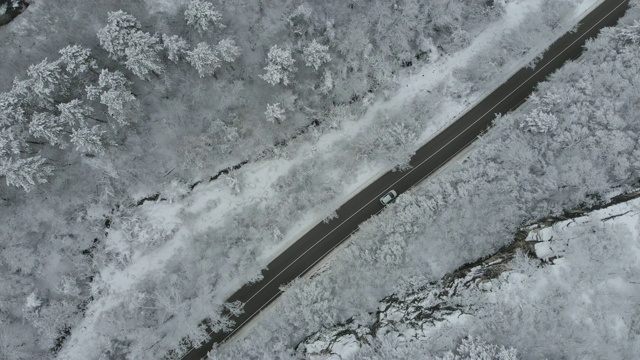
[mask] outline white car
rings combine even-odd
[[[397,196],[397,194],[395,190],[391,190],[382,197],[380,199],[381,204],[385,206],[387,205],[394,200]]]

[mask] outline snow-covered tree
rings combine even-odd
[[[0,128],[0,158],[3,158],[13,156],[20,154],[21,150],[24,146],[24,139],[19,136],[13,128]]]
[[[163,47],[160,43],[160,39],[158,35],[154,35],[141,31],[141,25],[136,18],[122,10],[108,13],[108,24],[103,28],[98,31],[98,36],[101,46],[108,51],[111,57],[116,60],[124,60],[125,66],[136,75],[144,79],[147,79],[149,73],[154,73],[158,74],[164,71],[159,54]]]
[[[100,129],[99,125],[96,125],[92,127],[86,127],[84,126],[76,129],[72,129],[72,132],[70,140],[73,145],[75,146],[76,150],[80,150],[97,153],[99,154],[104,152],[103,141],[104,131]]]
[[[208,75],[214,75],[215,71],[221,66],[220,61],[215,50],[212,49],[207,43],[201,42],[193,50],[188,52],[186,59],[198,72],[200,77],[204,77]]]
[[[233,39],[226,38],[221,40],[220,40],[216,47],[217,52],[218,52],[223,60],[227,62],[233,62],[240,54],[240,50]]]
[[[290,83],[292,74],[296,69],[294,65],[295,61],[292,56],[291,49],[290,47],[281,48],[274,44],[270,49],[267,56],[267,65],[264,69],[268,72],[260,77],[272,85],[276,85],[282,82],[285,86]]]
[[[125,62],[125,66],[140,78],[147,79],[150,73],[159,74],[163,72],[164,68],[159,53],[163,47],[160,43],[159,35],[153,35],[140,31],[135,31],[129,38],[129,45],[125,51],[126,58]]]
[[[0,126],[6,126],[14,124],[22,123],[26,121],[25,111],[22,106],[22,101],[20,95],[13,91],[9,91],[11,92],[0,93]]]
[[[99,77],[99,85],[105,89],[100,95],[100,102],[107,106],[107,111],[116,121],[122,125],[126,124],[130,115],[138,109],[138,103],[135,97],[128,88],[130,83],[121,72],[117,71],[111,72],[104,68]]]
[[[82,126],[86,124],[87,119],[89,119],[92,113],[92,108],[84,103],[78,99],[74,99],[66,103],[57,104],[57,108],[60,113],[59,118],[61,123],[67,124],[70,126],[80,125]]]
[[[100,102],[107,106],[109,115],[113,117],[117,122],[123,125],[129,122],[128,115],[130,115],[131,110],[137,109],[137,102],[135,97],[131,92],[117,89],[111,89],[102,93],[100,97]]]
[[[28,311],[32,311],[42,305],[42,302],[38,297],[35,291],[30,293],[30,294],[25,300],[24,308]]]
[[[103,69],[100,74],[98,82],[100,87],[110,89],[124,89],[130,86],[131,82],[127,79],[123,73],[119,71],[110,71],[106,69]]]
[[[189,47],[185,39],[177,35],[173,35],[169,36],[163,33],[162,38],[162,42],[170,60],[174,62],[178,62],[188,51]]]
[[[65,85],[66,77],[64,74],[59,62],[49,62],[46,58],[39,63],[30,65],[27,71],[27,74],[30,78],[30,90],[34,92],[40,99],[48,102],[52,101],[52,96],[56,91],[60,91],[61,87]]]
[[[455,353],[450,351],[445,353],[442,357],[435,358],[438,360],[517,360],[517,350],[513,348],[506,348],[503,346],[493,345],[471,337],[462,340]]]
[[[52,145],[57,145],[64,149],[66,143],[63,139],[63,132],[64,128],[57,116],[47,112],[42,112],[34,114],[29,125],[29,133],[38,138],[43,138]]]
[[[222,175],[221,177],[227,186],[229,186],[236,194],[240,194],[241,191],[240,186],[240,182],[237,175],[238,174],[233,171],[232,171],[227,174]]]
[[[520,128],[533,133],[544,133],[555,130],[557,126],[558,122],[557,117],[553,114],[547,112],[537,108],[523,118],[520,124]]]
[[[333,76],[331,72],[327,69],[325,69],[322,79],[321,84],[319,89],[321,93],[326,94],[328,94],[334,87]]]
[[[31,191],[37,184],[47,183],[47,178],[51,175],[53,168],[44,164],[46,160],[40,156],[35,156],[28,158],[21,159],[19,158],[0,158],[0,176],[4,176],[6,181],[7,185],[12,186],[21,187],[27,192]]]
[[[227,303],[223,304],[224,308],[232,315],[236,317],[240,315],[244,312],[243,308],[244,304],[238,300],[235,301],[230,303]]]
[[[282,109],[280,103],[276,103],[272,104],[267,104],[267,109],[265,112],[266,120],[271,123],[280,122],[284,121],[286,118],[284,109]]]
[[[287,18],[288,24],[293,33],[299,35],[303,35],[309,30],[312,25],[311,16],[313,12],[312,8],[309,4],[303,3],[296,8]]]
[[[60,61],[64,64],[66,71],[74,77],[89,71],[95,71],[97,68],[96,60],[92,57],[90,49],[77,45],[69,45],[58,51],[61,55]]]
[[[102,92],[102,90],[100,86],[94,85],[87,85],[85,88],[86,99],[93,101],[98,100]]]
[[[111,12],[107,15],[107,25],[98,31],[98,40],[100,40],[100,45],[108,52],[110,56],[116,60],[124,59],[125,52],[129,46],[129,38],[134,32],[139,31],[142,26],[138,20],[132,15],[120,10]]]
[[[633,25],[629,25],[621,27],[617,30],[617,37],[623,41],[632,43],[637,45],[640,44],[640,21],[636,20]]]
[[[320,44],[314,39],[308,46],[304,48],[302,56],[305,61],[305,65],[309,67],[313,67],[316,71],[325,63],[331,61],[331,57],[329,53],[329,47],[325,45]]]
[[[225,28],[225,25],[221,23],[222,15],[219,11],[216,10],[212,3],[204,0],[191,0],[188,5],[184,13],[187,24],[193,26],[198,32],[203,33],[209,31],[211,27]]]
[[[126,50],[129,46],[129,39],[132,35],[132,34],[141,29],[141,25],[135,17],[121,10],[114,12],[109,12],[107,25],[99,30],[97,34],[99,40],[102,47],[109,52],[110,56],[116,60],[119,60],[124,58]]]

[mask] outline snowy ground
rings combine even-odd
[[[556,223],[549,227],[533,227],[527,236],[526,241],[536,241],[535,250],[537,257],[544,260],[549,260],[558,257],[562,257],[565,250],[573,240],[579,240],[574,233],[573,229],[585,226],[590,223],[594,223],[600,221],[607,226],[611,227],[622,226],[626,228],[633,234],[633,238],[640,239],[639,230],[637,226],[640,222],[640,199],[634,199],[629,201],[591,212],[588,215],[577,218]],[[559,238],[567,241],[562,242],[552,241]],[[640,253],[636,253],[637,257],[640,261]]]
[[[165,243],[146,253],[133,253],[129,265],[123,268],[112,266],[100,272],[102,296],[91,303],[84,319],[68,341],[59,357],[72,359],[91,352],[97,338],[92,330],[102,312],[119,304],[123,294],[147,274],[160,270],[169,258],[178,256],[187,238],[223,223],[224,218],[245,206],[264,202],[275,196],[271,186],[278,176],[286,173],[288,169],[306,159],[309,154],[321,154],[325,158],[332,158],[339,144],[347,143],[356,134],[369,126],[379,111],[399,109],[408,104],[417,96],[438,86],[452,77],[452,69],[474,65],[468,63],[477,52],[492,46],[493,41],[511,28],[515,27],[531,12],[535,12],[542,0],[514,0],[507,3],[505,16],[481,31],[467,48],[453,54],[437,58],[418,71],[414,70],[402,76],[398,91],[372,103],[362,118],[342,123],[342,130],[322,134],[315,143],[302,144],[293,157],[270,159],[248,164],[234,174],[240,181],[240,192],[236,193],[229,183],[223,179],[199,186],[186,198],[170,203],[166,202],[148,203],[140,207],[140,216],[156,226],[173,234]],[[266,264],[313,226],[323,219],[342,203],[389,169],[383,165],[375,165],[359,173],[343,185],[334,201],[304,214],[303,220],[294,223],[284,235],[278,246],[267,250],[257,260],[261,263]],[[484,93],[472,93],[466,98],[455,102],[448,100],[438,115],[432,118],[427,130],[419,137],[417,148],[425,143],[455,119],[475,102],[483,98]],[[486,90],[504,81],[511,73],[530,61],[534,56],[527,58],[514,59],[500,79],[494,79],[495,84],[485,85]],[[581,0],[572,22],[590,8],[601,1],[595,0]],[[124,242],[115,231],[110,234],[109,244],[119,244]],[[227,290],[231,292],[242,284],[226,284]]]

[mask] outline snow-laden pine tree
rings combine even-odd
[[[26,118],[25,111],[23,108],[23,103],[20,98],[18,94],[14,91],[8,91],[10,92],[0,93],[0,126],[9,126],[13,124],[17,124],[26,122]]]
[[[15,156],[19,155],[21,151],[25,146],[24,139],[18,134],[14,128],[9,127],[7,128],[0,128],[0,159],[8,157]]]
[[[104,91],[100,93],[100,102],[107,106],[107,112],[121,125],[128,123],[128,118],[138,109],[139,105],[133,93],[129,89],[130,83],[122,73],[118,71],[111,72],[105,69],[103,69],[99,77],[99,85]],[[94,92],[93,88],[91,91]]]
[[[126,60],[124,65],[137,76],[143,79],[148,79],[150,73],[158,75],[163,72],[164,68],[162,64],[162,60],[159,55],[160,52],[163,48],[158,35],[153,35],[141,31],[137,31],[132,34],[129,39],[129,45],[125,51]]]
[[[226,38],[219,41],[216,47],[216,49],[222,59],[227,62],[233,62],[240,54],[240,50],[233,39]]]
[[[273,45],[270,49],[267,56],[267,66],[265,67],[266,73],[260,76],[263,79],[272,85],[276,85],[282,83],[286,86],[291,82],[291,78],[296,69],[294,65],[295,61],[292,56],[291,49],[290,47],[281,48],[277,45]]]
[[[125,52],[129,45],[129,39],[133,33],[140,30],[141,25],[135,17],[121,10],[113,12],[108,12],[108,18],[107,25],[99,30],[97,33],[98,38],[102,47],[116,60],[120,60],[124,58]]]
[[[200,77],[204,77],[210,75],[214,75],[215,71],[221,66],[220,61],[215,50],[210,47],[207,43],[201,42],[193,50],[188,52],[186,58],[189,63],[197,70]]]
[[[64,89],[65,83],[67,79],[61,67],[59,61],[53,62],[49,62],[46,58],[39,63],[30,65],[27,71],[27,75],[30,77],[28,84],[31,91],[45,103],[52,103],[54,94]]]
[[[72,129],[72,133],[71,135],[70,142],[75,146],[76,150],[90,152],[99,154],[104,152],[103,137],[105,132],[97,125],[91,127],[83,126],[76,129]]]
[[[331,61],[331,57],[329,53],[329,47],[325,45],[320,44],[314,39],[308,46],[304,48],[302,56],[305,61],[305,65],[309,67],[313,67],[316,71],[325,63]]]
[[[167,55],[170,61],[177,63],[181,59],[182,59],[189,49],[189,45],[187,43],[185,39],[177,35],[170,35],[162,34],[162,42],[164,47],[167,52]]]
[[[75,126],[77,125],[84,126],[91,117],[92,112],[92,108],[84,103],[78,99],[74,99],[65,103],[61,103],[57,105],[57,108],[60,113],[59,117],[61,122],[70,126]],[[101,122],[103,121],[99,120]]]
[[[203,33],[208,31],[213,27],[223,28],[226,26],[221,23],[222,18],[222,14],[216,10],[212,3],[204,0],[191,0],[188,5],[184,13],[187,24],[193,26],[198,32]]]
[[[29,125],[29,132],[33,137],[45,139],[49,144],[63,148],[66,146],[66,142],[63,138],[64,134],[63,133],[64,127],[59,118],[53,114],[48,112],[40,112],[33,115]]]
[[[39,155],[27,158],[0,158],[0,176],[6,177],[5,178],[7,185],[12,186],[21,187],[27,192],[31,191],[37,184],[47,183],[47,179],[52,173],[53,167],[45,165],[46,160]]]
[[[98,31],[98,36],[101,46],[109,52],[110,56],[115,60],[124,61],[125,66],[136,75],[144,79],[146,79],[150,73],[160,74],[164,70],[160,56],[160,52],[163,48],[158,35],[152,35],[141,30],[141,25],[136,18],[122,10],[108,13],[108,21],[107,25]]]
[[[90,49],[77,45],[69,45],[58,51],[61,55],[60,59],[61,63],[65,66],[65,70],[73,76],[77,76],[90,71],[96,71],[97,67],[96,60],[91,55]]]
[[[265,112],[266,120],[271,123],[276,123],[276,122],[280,123],[286,119],[285,110],[281,107],[280,103],[275,103],[273,104],[267,104],[267,108]]]

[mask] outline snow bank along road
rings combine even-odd
[[[228,339],[238,330],[281,294],[280,287],[305,274],[317,263],[358,229],[358,225],[381,210],[382,206],[378,199],[392,188],[401,194],[427,177],[464,149],[488,128],[497,114],[504,114],[518,107],[534,89],[537,84],[568,60],[579,57],[586,39],[595,36],[601,28],[614,25],[627,9],[629,0],[607,0],[583,18],[574,31],[564,35],[549,47],[534,68],[523,68],[474,107],[417,151],[411,160],[411,169],[401,172],[388,172],[337,209],[338,218],[326,223],[320,223],[311,230],[269,264],[267,269],[262,271],[263,280],[244,286],[230,297],[229,301],[240,301],[244,304],[244,313],[232,319],[237,323],[232,331],[225,333],[213,333],[210,340],[201,347],[190,350],[182,359],[203,359],[215,343],[221,343]]]

